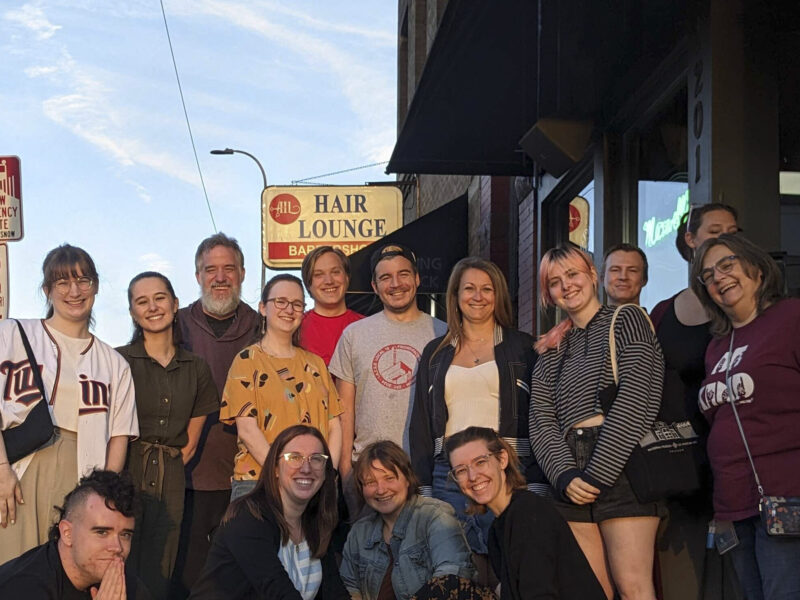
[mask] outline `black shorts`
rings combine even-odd
[[[623,470],[613,486],[601,493],[593,503],[582,505],[557,500],[555,505],[565,520],[573,522],[596,523],[615,518],[634,517],[662,517],[664,512],[661,502],[639,503]],[[600,426],[571,429],[567,435],[566,440],[580,470],[584,470],[589,461],[600,432]]]

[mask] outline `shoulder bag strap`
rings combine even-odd
[[[617,306],[613,314],[609,330],[609,349],[614,383],[619,384],[615,335],[614,334],[614,330],[617,317],[623,307],[628,306],[634,306],[642,312],[652,331],[655,335],[655,328],[646,310],[638,304],[624,304]]]
[[[45,392],[45,387],[42,379],[40,370],[26,334],[19,320],[16,320],[22,342],[26,352],[29,363],[33,371],[34,378],[38,388],[42,396],[43,401],[47,402],[47,396]]]
[[[735,398],[731,384],[730,375],[731,364],[733,358],[732,353],[735,329],[731,329],[731,338],[728,353],[728,358],[725,375],[725,382],[728,393],[730,405],[733,411],[742,440],[753,472],[758,491],[760,496],[764,496],[764,491],[757,473],[748,443],[746,439],[738,412],[735,403]]]

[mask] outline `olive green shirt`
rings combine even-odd
[[[147,442],[181,448],[188,442],[187,426],[191,418],[206,415],[219,410],[219,396],[208,365],[204,359],[182,348],[177,348],[175,356],[165,368],[146,353],[142,340],[116,349],[130,365],[134,386],[140,430],[140,439]]]

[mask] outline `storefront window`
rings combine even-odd
[[[687,286],[687,265],[676,249],[675,243],[677,230],[682,216],[688,211],[689,205],[688,183],[684,182],[660,181],[638,181],[638,245],[647,255],[649,267],[649,279],[641,294],[640,304],[650,310],[660,301],[673,295]]]

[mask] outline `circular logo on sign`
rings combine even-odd
[[[286,225],[293,223],[299,217],[301,210],[299,200],[291,194],[280,194],[273,198],[269,206],[269,213],[273,220],[279,224]]]
[[[400,390],[408,388],[414,381],[415,377],[414,371],[420,355],[416,348],[403,344],[390,344],[380,349],[375,355],[372,362],[373,374],[382,385],[393,390]]]
[[[581,216],[579,210],[571,204],[569,206],[569,232],[571,233],[580,226],[581,220]]]

